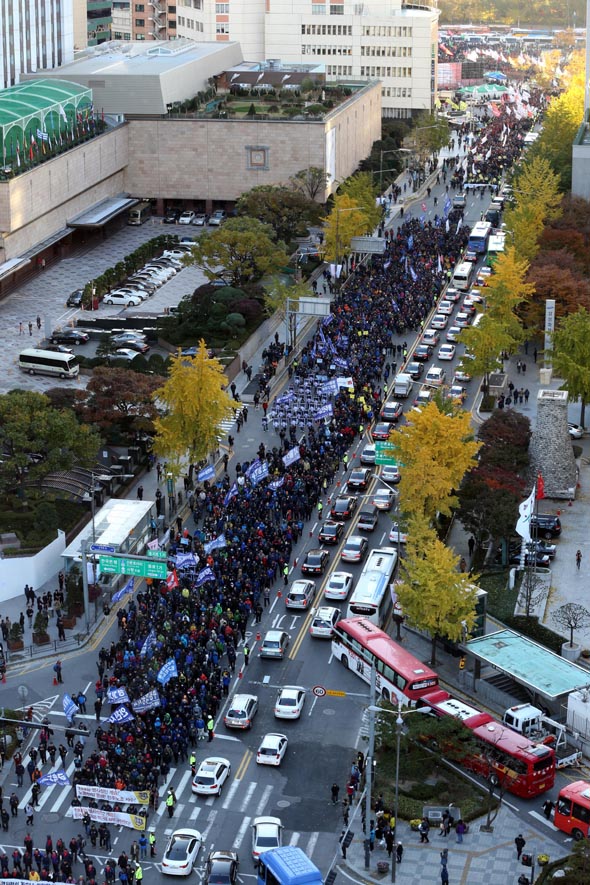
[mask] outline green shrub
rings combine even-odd
[[[503,618],[507,626],[537,642],[557,654],[560,654],[564,639],[556,633],[538,622],[537,618],[527,617],[521,615],[515,616],[514,615]]]
[[[488,394],[484,394],[478,411],[485,412],[492,412],[496,405],[496,401],[495,397]]]
[[[226,317],[226,321],[230,326],[235,327],[243,328],[246,324],[244,317],[239,313],[231,313]]]
[[[59,528],[59,520],[57,510],[53,502],[46,501],[41,503],[36,509],[34,515],[34,524],[38,530],[55,531]]]

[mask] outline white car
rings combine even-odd
[[[298,719],[301,715],[304,706],[306,693],[304,688],[300,686],[284,686],[280,691],[275,702],[274,713],[275,718],[284,719]]]
[[[334,607],[322,606],[316,612],[312,620],[309,631],[311,636],[315,638],[322,638],[329,639],[332,637],[335,626],[341,618],[340,610]]]
[[[129,348],[122,347],[117,349],[107,356],[109,360],[125,360],[131,362],[139,355],[138,351]]]
[[[456,347],[452,344],[444,344],[439,348],[438,355],[439,360],[450,360],[454,359],[456,352]]]
[[[460,327],[453,325],[447,329],[445,338],[447,342],[455,343],[457,342],[462,331]]]
[[[172,267],[163,265],[153,264],[148,264],[142,269],[159,277],[163,280],[166,281],[176,274],[176,270]]]
[[[276,817],[265,816],[255,818],[252,824],[252,857],[256,866],[260,855],[269,850],[282,846],[282,837],[283,825],[281,820]]]
[[[195,226],[206,226],[208,218],[207,214],[203,213],[197,213],[194,218],[192,224]]]
[[[440,330],[445,329],[448,323],[448,315],[440,313],[434,316],[431,321],[431,325],[433,329]]]
[[[146,300],[149,296],[147,292],[139,287],[135,286],[132,282],[127,285],[123,285],[116,289],[112,290],[110,294],[122,294],[134,297],[139,297],[142,301]]]
[[[380,476],[383,481],[387,483],[396,484],[400,482],[401,478],[401,473],[397,464],[383,465]]]
[[[581,439],[585,432],[585,428],[582,426],[568,421],[568,428],[569,434],[572,439]]]
[[[200,765],[192,781],[192,792],[198,795],[213,796],[220,796],[223,785],[231,773],[231,764],[226,758],[220,757],[207,757],[201,761]]]
[[[209,226],[218,226],[222,224],[226,217],[226,212],[223,210],[217,210],[209,217]]]
[[[404,545],[407,541],[407,533],[402,529],[400,533],[399,527],[397,522],[393,522],[389,535],[389,541],[396,544],[398,543],[398,536],[399,538],[399,543]]]
[[[423,344],[432,347],[436,346],[439,343],[440,337],[437,331],[433,328],[428,328],[423,334],[421,340],[421,344]]]
[[[455,303],[461,298],[461,293],[456,288],[452,287],[448,287],[444,293],[444,299],[451,302]]]
[[[331,573],[324,592],[325,598],[329,600],[336,600],[341,601],[346,599],[352,587],[353,579],[353,574],[343,571],[335,571]]]
[[[354,563],[363,561],[368,551],[368,541],[364,536],[358,535],[350,535],[347,539],[341,551],[341,561],[349,563]]]
[[[186,225],[191,224],[195,216],[194,211],[188,210],[182,213],[178,220],[178,224]]]
[[[202,845],[202,837],[199,831],[187,828],[182,828],[172,833],[162,858],[161,869],[162,874],[181,876],[188,876],[192,873],[193,867]]]
[[[280,766],[287,750],[288,742],[286,735],[278,733],[268,733],[263,738],[257,752],[257,764]]]
[[[188,255],[190,255],[190,247],[179,244],[172,249],[164,251],[162,258],[170,258],[182,263],[182,260]]]
[[[395,501],[397,493],[387,488],[379,488],[373,493],[372,504],[381,511],[390,511]]]
[[[453,384],[458,383],[465,383],[470,381],[472,377],[465,369],[463,365],[459,364],[456,369],[453,380]]]
[[[438,306],[438,312],[446,316],[450,316],[453,312],[454,308],[454,303],[447,299],[442,299]]]
[[[133,295],[121,292],[113,291],[106,294],[103,300],[105,304],[109,305],[136,306],[140,305],[142,302],[142,298],[136,294]]]

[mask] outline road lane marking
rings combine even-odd
[[[305,851],[306,856],[310,859],[314,850],[319,837],[319,832],[316,831],[312,833],[308,841]]]
[[[245,797],[242,801],[240,808],[240,812],[244,812],[248,807],[251,799],[258,786],[257,782],[251,782],[248,786]]]
[[[238,850],[244,838],[249,827],[250,827],[251,817],[244,817],[239,829],[234,839],[232,847],[233,850]]]
[[[262,796],[256,808],[255,815],[260,817],[263,813],[266,804],[272,793],[273,789],[273,785],[267,785],[264,789]]]
[[[235,780],[241,780],[244,776],[246,770],[250,762],[254,752],[248,749],[245,752],[236,772]]]

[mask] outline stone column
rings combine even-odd
[[[537,419],[530,443],[530,454],[535,473],[541,473],[544,480],[545,497],[557,499],[574,499],[577,479],[575,461],[572,444],[568,429],[567,411],[568,391],[540,389],[537,396]]]

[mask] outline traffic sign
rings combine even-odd
[[[152,560],[129,559],[119,556],[99,556],[99,566],[101,571],[106,574],[120,574],[132,576],[165,580],[167,576],[167,562],[159,560],[154,561]]]
[[[312,689],[312,693],[317,697],[324,697],[327,693],[326,689],[322,686],[320,685],[315,685]]]
[[[165,550],[151,549],[147,549],[147,556],[152,558],[161,559],[167,559],[167,553]]]
[[[116,552],[116,548],[110,545],[96,544],[92,544],[90,547],[90,551],[94,552],[105,553],[111,553],[111,554]]]
[[[389,441],[377,441],[375,444],[375,463],[379,465],[397,465],[397,450],[395,444]]]
[[[328,689],[325,693],[330,696],[339,697],[346,697],[347,692],[338,690],[332,690]]]

